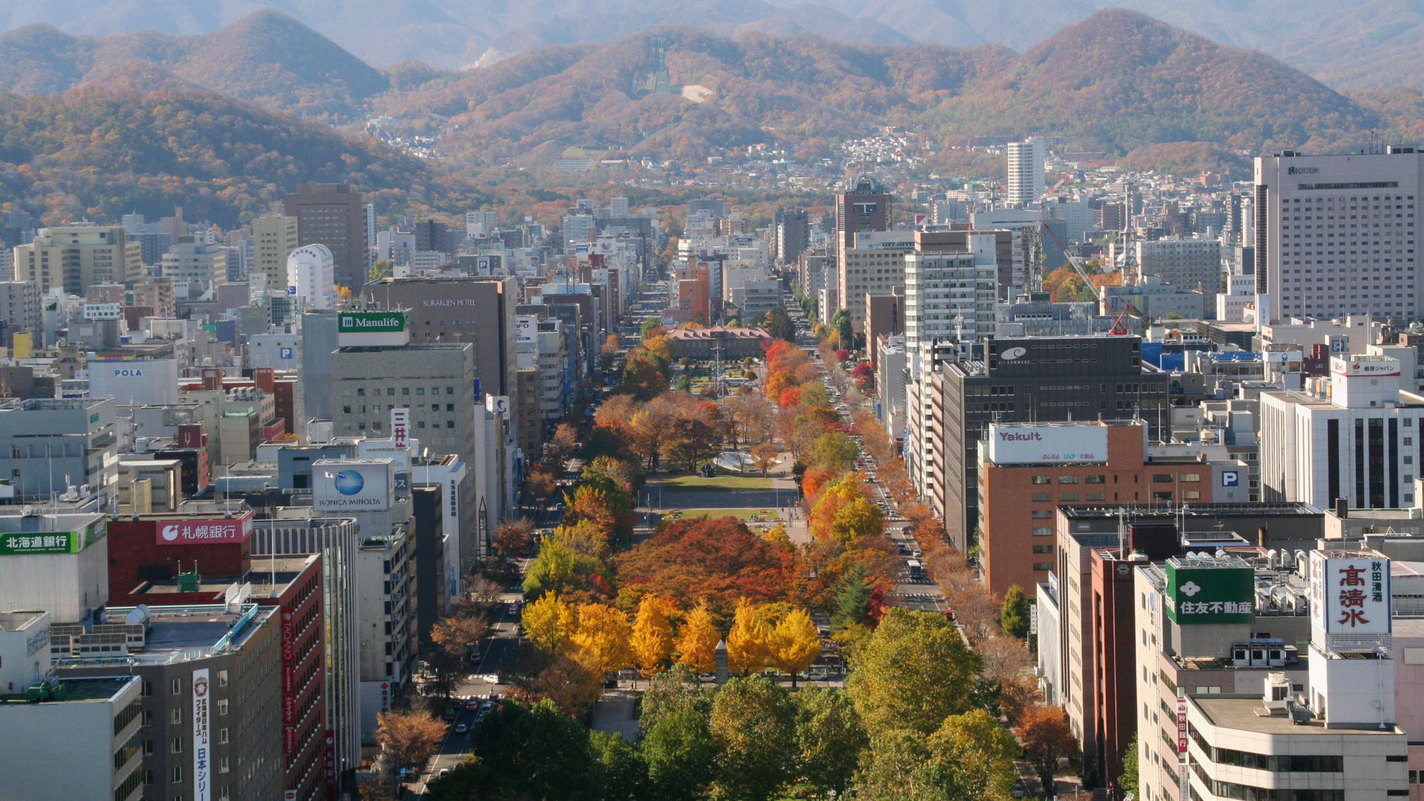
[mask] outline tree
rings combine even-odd
[[[637,664],[643,677],[650,677],[662,671],[671,655],[673,647],[673,631],[668,616],[667,604],[653,594],[647,594],[641,599],[633,627],[631,644]]]
[[[736,674],[746,674],[764,667],[768,664],[770,632],[752,604],[744,598],[737,603],[731,628],[726,639],[729,671]]]
[[[771,663],[776,669],[791,675],[793,690],[796,686],[797,675],[808,669],[820,654],[821,648],[820,632],[805,609],[797,608],[785,615],[771,632],[769,652]]]
[[[717,745],[710,730],[708,711],[690,706],[679,708],[659,717],[644,728],[641,750],[648,767],[649,780],[655,792],[648,797],[673,801],[699,801],[706,798],[706,791],[717,772],[716,763]]]
[[[854,670],[846,680],[845,687],[872,737],[890,729],[903,728],[927,735],[935,731],[946,717],[966,711],[969,707],[970,693],[979,664],[976,655],[967,648],[957,631],[942,615],[891,608],[861,649],[854,654],[851,663]]]
[[[840,471],[849,470],[854,464],[860,448],[847,435],[835,432],[828,432],[821,435],[816,441],[810,456],[810,464]]]
[[[950,797],[984,799],[988,801],[1011,801],[1011,788],[1017,777],[1014,761],[1020,751],[1014,737],[1002,727],[997,719],[980,708],[966,713],[949,717],[930,739],[929,748],[941,761],[955,765],[952,774],[959,791]]]
[[[716,668],[716,646],[722,638],[710,611],[705,603],[700,603],[687,614],[679,631],[677,641],[678,661],[698,674],[712,673]]]
[[[503,558],[512,558],[525,555],[532,544],[533,538],[533,527],[529,518],[521,518],[505,521],[497,526],[492,546],[496,554]]]
[[[608,334],[600,348],[599,356],[601,369],[608,370],[611,366],[620,349],[621,345],[618,335],[614,333]]]
[[[880,537],[884,529],[884,513],[868,499],[858,494],[837,509],[831,521],[830,532],[832,539],[847,548],[855,548],[867,540]]]
[[[1010,586],[1005,593],[1001,614],[1001,629],[1006,636],[1017,639],[1023,639],[1028,636],[1030,623],[1029,608],[1029,603],[1021,587],[1016,584]]]
[[[851,625],[868,625],[871,621],[871,597],[874,591],[873,585],[867,578],[865,568],[859,564],[854,564],[844,572],[835,587],[830,621],[832,631],[837,632]]]
[[[688,608],[704,599],[717,615],[727,615],[740,597],[759,602],[782,599],[793,584],[795,558],[790,552],[759,537],[742,522],[730,517],[674,521],[631,550],[614,557],[623,605],[630,608],[646,592],[655,592],[674,601],[681,608]]]
[[[577,625],[569,639],[574,648],[575,658],[600,678],[608,672],[629,667],[633,662],[633,653],[630,643],[632,632],[626,616],[619,609],[603,604],[588,603],[579,605],[576,612]]]
[[[1068,721],[1066,713],[1061,707],[1044,705],[1033,705],[1022,711],[1013,731],[1023,748],[1024,757],[1033,766],[1046,796],[1056,795],[1056,783],[1054,778],[1060,758],[1073,756],[1077,750],[1077,744]]]
[[[652,337],[661,329],[665,330],[660,319],[655,317],[648,317],[643,322],[640,330],[641,338],[644,342]]]
[[[980,709],[969,713],[947,717],[929,737],[910,729],[892,729],[871,740],[871,746],[857,777],[858,797],[870,801],[929,801],[933,799],[973,799],[977,801],[1009,801],[1015,774],[1013,763],[1016,747],[1012,737],[992,718]]]
[[[709,727],[718,748],[716,780],[717,797],[738,801],[765,801],[790,780],[795,756],[795,729],[796,713],[787,691],[760,676],[731,678],[717,693],[713,701]]]
[[[376,740],[394,759],[396,769],[410,765],[422,765],[435,752],[446,733],[446,725],[426,712],[390,710],[379,714],[377,720]]]
[[[778,450],[771,442],[761,442],[752,448],[751,455],[752,462],[760,471],[762,476],[766,477],[770,468],[776,464],[779,454]]]
[[[579,432],[576,426],[566,423],[560,423],[556,428],[549,443],[551,452],[560,463],[572,456],[579,449]]]
[[[547,654],[558,654],[564,651],[575,628],[575,619],[573,610],[554,593],[549,593],[528,604],[524,608],[521,621],[526,634],[532,642]]]
[[[790,342],[795,340],[795,328],[786,309],[782,306],[776,306],[767,315],[766,328],[768,333],[776,339]]]
[[[492,799],[568,799],[572,801],[598,801],[602,796],[601,766],[591,747],[587,728],[547,699],[528,706],[518,702],[507,703],[490,714],[472,733],[471,757],[445,777],[431,783],[431,797],[437,801],[453,801],[471,798]]]
[[[595,556],[580,552],[571,546],[570,538],[556,536],[543,539],[537,556],[531,563],[522,586],[527,598],[534,599],[549,593],[565,595],[582,594],[586,595],[607,583],[603,575],[608,568]]]
[[[821,687],[807,687],[796,693],[793,697],[797,712],[796,739],[798,773],[823,794],[833,791],[839,796],[846,792],[862,754],[869,745],[868,737],[851,701],[843,692]]]
[[[1126,798],[1130,794],[1135,798],[1140,798],[1139,757],[1138,734],[1134,735],[1123,755],[1123,773],[1118,780],[1118,789],[1120,797]]]
[[[648,775],[648,768],[639,751],[624,740],[621,733],[611,734],[592,729],[589,733],[589,748],[598,769],[602,801],[641,801],[652,796],[652,789]]]

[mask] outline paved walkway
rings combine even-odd
[[[593,712],[593,728],[607,733],[621,733],[625,741],[631,743],[636,739],[640,723],[633,717],[634,703],[637,693],[629,689],[615,689],[606,691],[596,703]]]

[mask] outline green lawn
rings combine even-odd
[[[683,490],[706,491],[735,490],[772,490],[772,479],[754,476],[721,475],[709,478],[698,475],[684,475],[669,479],[665,483],[666,487]]]
[[[727,508],[723,509],[701,509],[663,510],[663,520],[705,517],[712,519],[729,516],[745,522],[756,522],[773,524],[779,519],[775,509],[749,508]]]

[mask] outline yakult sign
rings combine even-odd
[[[1107,461],[1107,428],[1100,425],[1010,425],[990,424],[988,432],[988,445],[987,460],[997,465],[1047,463],[1094,463]]]

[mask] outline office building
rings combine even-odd
[[[5,744],[0,763],[5,768],[0,797],[7,800],[56,798],[137,801],[144,796],[141,682],[136,676],[122,675],[83,679],[54,679],[51,674],[51,615],[44,611],[13,611],[0,613],[0,741]]]
[[[83,296],[87,287],[96,284],[117,284],[137,279],[141,270],[141,248],[138,242],[127,242],[122,226],[60,226],[40,229],[32,242],[13,248],[13,275],[16,280],[34,282],[42,295],[56,288],[70,295]]]
[[[417,642],[415,604],[415,541],[405,524],[383,532],[362,532],[356,553],[357,616],[360,623],[359,660],[363,742],[374,743],[379,715],[391,709],[403,687],[413,681]]]
[[[1305,392],[1269,391],[1260,395],[1260,471],[1264,501],[1295,501],[1332,509],[1341,500],[1350,508],[1398,508],[1415,506],[1414,485],[1424,459],[1424,441],[1420,434],[1424,421],[1424,397],[1400,390],[1399,360],[1381,356],[1352,355],[1330,358],[1330,379],[1310,379]]]
[[[884,193],[871,177],[863,175],[857,178],[849,191],[837,193],[835,200],[835,228],[830,255],[838,270],[842,265],[842,254],[855,246],[856,234],[888,231],[890,226],[891,195]]]
[[[1134,243],[1137,268],[1143,277],[1155,277],[1181,291],[1197,291],[1209,297],[1223,291],[1223,274],[1220,241],[1215,239],[1170,237],[1161,239]],[[1160,320],[1166,313],[1151,312],[1151,316]]]
[[[195,300],[207,292],[228,282],[228,252],[226,248],[199,240],[195,236],[178,236],[171,246],[162,256],[162,276],[172,280],[176,288],[186,286],[187,290],[186,297]]]
[[[923,486],[933,510],[944,518],[950,543],[964,551],[973,543],[978,516],[978,444],[989,423],[1141,418],[1147,423],[1149,440],[1155,440],[1169,426],[1169,375],[1143,372],[1139,338],[1127,336],[1092,336],[1084,337],[998,338],[983,343],[971,359],[945,364],[931,375]]]
[[[29,281],[0,281],[0,347],[15,348],[15,335],[28,335],[31,346],[41,344],[39,338],[42,323],[40,294],[37,285]]]
[[[144,779],[153,798],[194,800],[215,799],[266,801],[283,796],[283,756],[282,717],[281,633],[275,609],[246,601],[221,604],[106,608],[90,629],[77,626],[54,627],[55,670],[63,678],[109,677],[119,670],[136,676],[142,685],[140,731]],[[316,714],[309,706],[293,706],[291,712],[298,715]]]
[[[925,359],[921,351],[945,339],[963,348],[993,332],[997,239],[994,234],[959,231],[935,232],[916,231],[913,236],[914,246],[904,257],[904,329],[906,350],[910,360]],[[929,366],[917,363],[915,373]]]
[[[299,246],[298,223],[296,217],[287,215],[257,217],[252,221],[253,241],[253,264],[251,272],[265,276],[266,286],[269,291],[284,290],[287,285],[288,255]]]
[[[473,348],[475,375],[479,380],[481,393],[492,395],[513,395],[515,391],[515,312],[518,301],[518,280],[510,277],[487,279],[439,278],[384,279],[367,284],[361,291],[364,299],[386,309],[405,309],[411,343],[470,343]]]
[[[863,299],[868,294],[887,294],[906,285],[906,255],[914,250],[918,239],[918,232],[904,231],[872,231],[855,233],[850,247],[842,249],[838,272],[837,299],[841,309],[845,309],[850,314],[853,330],[865,333],[865,311]]]
[[[1030,137],[1024,141],[1009,143],[1006,148],[1007,164],[1007,188],[1006,201],[1011,205],[1026,206],[1035,202],[1045,193],[1045,163],[1047,155],[1046,141],[1034,137]]]
[[[345,184],[299,184],[297,191],[285,197],[285,213],[297,218],[299,245],[322,244],[330,250],[333,259],[335,283],[356,291],[369,280],[370,252],[368,247],[367,216],[364,196]]]
[[[975,232],[984,231],[1007,232],[1008,243],[1000,242],[998,261],[998,300],[1008,302],[1015,301],[1029,289],[1040,284],[1042,276],[1033,274],[1044,257],[1043,211],[1022,207],[974,211],[971,216],[971,227]]]
[[[1157,454],[1147,441],[1147,424],[1140,420],[1116,422],[989,424],[980,445],[977,526],[984,583],[993,594],[1001,595],[1013,584],[1025,589],[1045,580],[1054,567],[1054,512],[1060,505],[1136,505],[1196,503],[1246,503],[1249,499],[1245,464],[1233,461],[1209,462],[1192,455],[1172,456]]]
[[[114,425],[115,403],[112,399],[36,399],[0,401],[0,478],[7,479],[21,501],[42,503],[56,496],[69,494],[71,486],[85,498],[95,497],[103,510],[116,501],[117,463],[117,442]]]
[[[808,213],[803,209],[779,209],[774,218],[775,233],[774,246],[777,264],[790,265],[796,264],[802,252],[808,247],[810,239],[810,226]]]
[[[1362,314],[1413,320],[1424,318],[1424,288],[1421,284],[1416,208],[1424,166],[1424,157],[1412,147],[1390,147],[1386,153],[1308,156],[1291,151],[1255,159],[1255,269],[1257,293],[1270,297],[1266,319],[1273,322],[1295,316],[1330,318]]]
[[[331,251],[323,244],[308,244],[292,250],[287,257],[285,284],[287,293],[296,298],[299,308],[319,311],[335,309],[336,305],[334,262]]]
[[[878,348],[875,343],[881,338],[904,335],[904,298],[903,289],[896,289],[893,294],[878,295],[868,294],[864,297],[864,312],[866,339],[866,344],[872,366],[878,368]]]

